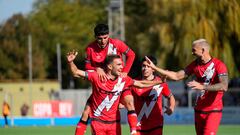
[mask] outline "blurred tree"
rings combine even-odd
[[[238,56],[240,43],[240,1],[234,0],[212,1],[204,0],[200,1],[192,0],[187,0],[169,1],[165,0],[153,1],[154,0],[146,1],[142,0],[138,1],[126,0],[126,9],[127,21],[126,19],[127,27],[127,40],[140,55],[151,54],[157,56],[162,67],[166,67],[173,70],[184,68],[188,63],[194,59],[191,53],[191,44],[193,40],[200,38],[206,38],[211,46],[212,55],[219,58],[225,62],[229,71],[230,77],[235,77],[240,75],[238,69],[240,65]],[[141,2],[141,8],[138,6]]]
[[[210,43],[213,56],[222,59],[228,66],[230,77],[239,77],[240,59],[238,55],[240,52],[240,0],[227,0],[215,1],[203,0],[199,1],[195,0],[179,0],[175,1],[161,0],[156,1],[152,0],[124,0],[125,4],[126,42],[137,54],[137,58],[132,70],[135,76],[140,72],[136,65],[141,57],[148,54],[157,56],[160,65],[173,70],[177,70],[185,67],[194,58],[191,53],[191,45],[192,41],[198,38],[206,38]],[[69,88],[71,84],[69,80],[75,81],[75,87],[86,87],[90,85],[87,82],[80,79],[73,79],[70,74],[65,59],[65,53],[72,49],[77,49],[79,53],[76,63],[80,68],[84,68],[84,61],[85,48],[88,43],[94,40],[93,29],[96,23],[107,23],[107,12],[106,8],[110,0],[39,0],[35,3],[33,12],[26,18],[21,15],[16,15],[12,17],[4,24],[0,26],[0,75],[0,80],[5,79],[28,79],[28,74],[27,37],[31,32],[33,44],[33,73],[34,79],[39,79],[43,78],[50,79],[57,79],[57,71],[56,44],[61,44],[62,52],[63,88]]]
[[[1,44],[0,53],[0,59],[1,57],[0,66],[0,71],[1,77],[0,75],[0,80],[13,79],[28,79],[28,35],[31,34],[31,26],[26,18],[25,18],[20,14],[16,14],[6,21],[6,23],[1,27],[0,32],[0,46]],[[43,58],[43,54],[39,47],[37,46],[32,46],[33,58],[33,78],[35,78],[42,79],[46,77],[45,64]]]
[[[90,1],[82,0],[46,0],[44,1],[40,0],[35,3],[34,7],[34,11],[30,17],[30,21],[34,28],[34,36],[38,42],[36,44],[41,47],[45,54],[47,62],[47,78],[53,79],[57,79],[57,70],[56,45],[58,42],[61,46],[62,55],[63,83],[63,88],[71,87],[71,83],[68,81],[72,80],[76,82],[75,86],[80,87],[84,87],[89,86],[87,82],[80,79],[73,79],[70,74],[65,59],[65,54],[72,49],[76,49],[79,53],[78,59],[75,61],[79,68],[84,68],[84,64],[85,49],[88,43],[89,43],[94,39],[93,30],[96,23],[101,22],[107,22],[106,13],[105,7],[99,7],[99,5],[90,5],[93,3],[99,3],[95,0]],[[105,2],[100,2],[103,6],[104,3]]]

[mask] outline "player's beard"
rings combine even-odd
[[[113,70],[111,74],[116,78],[120,76],[121,72],[120,72],[116,70],[115,71]]]
[[[98,42],[98,44],[100,48],[104,48],[109,44],[109,40],[104,43],[105,42]]]

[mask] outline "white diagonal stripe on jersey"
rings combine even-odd
[[[109,43],[108,50],[108,54],[107,52],[108,55],[113,54],[117,54],[117,49],[115,48],[114,47],[112,43]]]
[[[118,80],[117,85],[116,83],[112,91],[113,92],[115,92],[112,98],[111,99],[110,101],[108,94],[106,97],[98,107],[95,111],[94,109],[94,116],[100,116],[102,111],[103,111],[103,110],[105,107],[108,112],[109,110],[117,99],[120,94],[119,93],[123,90],[125,83],[126,82],[122,82],[122,78],[119,77]]]
[[[152,108],[153,110],[155,103],[156,105],[157,99],[159,96],[163,88],[164,87],[162,87],[159,85],[155,85],[152,89],[149,95],[149,96],[154,95],[153,99],[152,100],[149,105],[148,107],[145,101],[145,103],[144,103],[142,108],[138,116],[138,125],[140,124],[139,122],[141,121],[145,113],[147,119],[148,117],[152,111]]]

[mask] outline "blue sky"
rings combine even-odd
[[[14,14],[19,13],[25,14],[29,13],[32,9],[32,4],[33,4],[35,0],[0,0],[0,22],[1,24],[4,20],[5,21],[9,18]]]

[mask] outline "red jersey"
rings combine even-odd
[[[122,57],[122,54],[125,54],[127,58],[126,60],[126,64],[123,69],[123,73],[124,72],[128,73],[131,67],[135,57],[135,53],[123,42],[117,39],[113,39],[109,38],[109,42],[107,46],[105,48],[101,48],[97,43],[97,41],[90,43],[86,49],[86,56],[85,63],[86,61],[85,68],[87,70],[95,70],[96,67],[104,67],[104,61],[107,56],[108,55],[112,54],[116,54]]]
[[[96,118],[105,121],[111,121],[120,120],[120,114],[118,108],[120,97],[122,93],[122,92],[125,88],[130,86],[133,85],[133,80],[129,77],[122,78],[118,77],[118,78],[114,80],[110,80],[110,79],[105,82],[100,81],[100,80],[97,73],[95,71],[91,72],[86,71],[87,77],[87,79],[91,81],[92,85],[92,94],[90,106],[91,108],[91,115],[90,113],[91,118]]]
[[[226,75],[228,74],[227,69],[227,68],[223,62],[215,58],[212,58],[209,62],[205,64],[201,64],[196,60],[194,61],[185,68],[185,73],[188,75],[194,74],[195,75],[197,80],[196,81],[205,85],[212,85],[218,83],[219,83],[219,76]],[[222,110],[223,106],[222,98],[224,92],[222,91],[204,91],[204,89],[198,97],[195,108],[197,110],[203,111]]]
[[[167,84],[165,83],[157,85],[156,85],[152,87],[144,88],[140,88],[132,87],[132,89],[131,91],[134,98],[134,104],[136,112],[138,117],[138,121],[137,128],[139,130],[150,130],[158,127],[162,127],[163,125],[163,120],[162,101],[162,96],[163,94],[166,98],[167,97],[171,95],[171,91],[169,89]],[[160,77],[156,76],[155,76],[154,80],[161,80]]]

